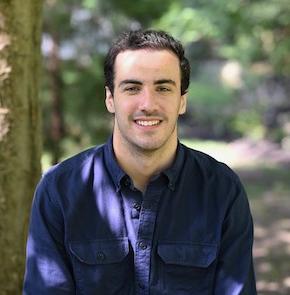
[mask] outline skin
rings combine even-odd
[[[126,173],[130,176],[134,183],[135,187],[144,192],[151,177],[157,174],[171,164],[175,156],[177,145],[177,120],[180,114],[184,113],[186,109],[186,95],[181,95],[181,76],[178,57],[170,51],[166,50],[157,50],[142,49],[138,50],[127,50],[118,54],[116,58],[115,65],[114,93],[112,94],[106,86],[106,106],[109,112],[114,114],[113,146],[116,157],[119,164]]]

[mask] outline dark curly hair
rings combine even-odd
[[[112,94],[114,93],[114,66],[117,55],[122,52],[128,50],[148,49],[163,50],[167,50],[171,51],[178,57],[181,71],[181,95],[185,94],[188,90],[190,75],[190,67],[189,62],[184,55],[184,50],[182,44],[164,31],[148,30],[137,30],[123,33],[119,37],[113,44],[108,53],[105,59],[104,65],[104,69],[105,85],[108,87]]]

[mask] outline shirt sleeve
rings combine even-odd
[[[62,213],[59,206],[54,202],[49,195],[45,178],[43,178],[37,187],[32,206],[29,231],[26,252],[26,266],[23,291],[24,295],[52,294],[56,295],[69,294],[75,294],[75,285],[73,279],[71,268],[64,246],[64,225]]]
[[[214,290],[215,295],[257,295],[253,263],[252,251],[253,241],[253,224],[247,197],[242,185],[239,181],[237,185],[232,192],[235,196],[231,205],[228,210],[226,217],[223,224],[223,229],[221,243],[218,260],[216,279]]]

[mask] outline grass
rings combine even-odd
[[[228,143],[221,141],[202,140],[194,139],[182,139],[181,142],[187,146],[193,149],[198,150],[210,155],[211,156],[219,161],[223,162],[229,165],[233,164],[235,161],[236,156],[234,151],[230,149]]]

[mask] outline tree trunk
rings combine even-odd
[[[52,49],[49,58],[48,71],[49,69],[50,78],[52,99],[51,122],[51,126],[50,133],[52,144],[52,164],[58,163],[62,154],[60,143],[64,136],[64,132],[65,128],[64,125],[63,112],[63,108],[62,93],[63,83],[61,75],[61,61],[59,55],[59,39],[56,33],[52,33]]]
[[[1,263],[0,280],[0,294],[21,294],[24,269],[26,236],[30,209],[34,189],[40,175],[40,160],[41,148],[38,95],[39,83],[41,22],[42,0],[0,0],[0,259]]]

